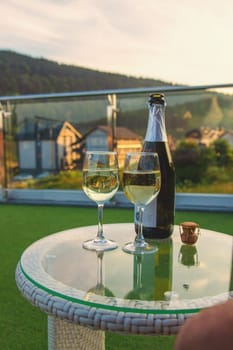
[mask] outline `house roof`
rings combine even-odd
[[[129,129],[125,127],[116,127],[116,137],[118,140],[121,139],[127,140],[127,139],[131,140],[135,139],[137,140],[141,138],[139,135]],[[97,130],[101,130],[107,134],[110,135],[112,134],[112,129],[110,126],[104,125],[99,125],[87,133],[86,136],[90,135],[92,133]]]
[[[196,139],[199,142],[204,145],[208,146],[219,138],[223,136],[224,134],[225,133],[223,128],[216,128],[202,127],[198,129],[193,129],[187,132],[185,136],[188,138]]]
[[[46,118],[37,119],[35,116],[35,120],[29,119],[25,119],[23,124],[21,126],[19,131],[16,136],[17,140],[34,140],[38,138],[42,140],[56,140],[63,127],[67,126],[71,128],[77,135],[79,137],[81,137],[81,134],[79,132],[75,123],[71,123],[66,121],[46,120]]]

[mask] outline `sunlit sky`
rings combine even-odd
[[[173,83],[194,85],[217,84],[233,83],[233,0],[227,0],[122,0],[4,0],[1,5],[0,49],[9,49],[35,57],[41,57],[54,60],[63,63],[72,64],[104,71],[158,79]]]

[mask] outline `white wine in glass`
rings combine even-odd
[[[125,154],[126,155],[123,173],[123,186],[124,192],[129,201],[138,207],[139,211],[139,225],[137,234],[134,242],[130,242],[123,246],[123,250],[128,253],[134,254],[153,253],[157,250],[157,248],[147,243],[144,238],[143,233],[143,214],[145,206],[149,204],[158,194],[161,186],[161,175],[158,154],[153,152],[133,152]]]
[[[112,198],[117,191],[119,186],[119,172],[116,152],[94,151],[87,151],[85,157],[83,167],[83,190],[89,198],[97,203],[98,209],[98,229],[96,237],[83,243],[83,247],[90,250],[101,251],[112,250],[118,247],[118,244],[114,241],[106,239],[103,230],[103,208],[106,201]]]

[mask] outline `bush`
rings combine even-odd
[[[223,139],[219,139],[213,143],[213,147],[216,157],[216,164],[221,167],[232,168],[233,166],[233,149],[227,141]]]
[[[182,141],[178,146],[174,154],[174,159],[176,170],[176,178],[178,184],[182,184],[188,181],[194,183],[200,183],[205,175],[207,169],[210,164],[214,163],[214,154],[212,149],[204,147],[199,146],[196,142],[192,142]]]
[[[61,171],[59,174],[55,175],[51,175],[45,178],[31,181],[30,184],[28,182],[28,187],[32,188],[43,189],[81,189],[82,187],[82,172],[80,171],[73,170],[71,171]]]

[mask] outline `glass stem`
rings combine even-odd
[[[99,204],[98,202],[98,226],[97,239],[100,240],[104,240],[105,238],[103,232],[103,210],[104,204]]]
[[[142,264],[143,256],[141,255],[136,255],[136,289],[138,289],[142,288]]]
[[[102,265],[103,259],[103,252],[101,251],[102,252],[97,252],[98,265],[97,278],[97,284],[98,286],[102,286],[103,284],[103,271],[102,267],[103,263]]]
[[[144,207],[140,206],[138,207],[139,209],[139,215],[138,228],[138,232],[136,236],[135,243],[140,246],[144,244],[145,240],[144,241],[143,230],[143,219]]]

